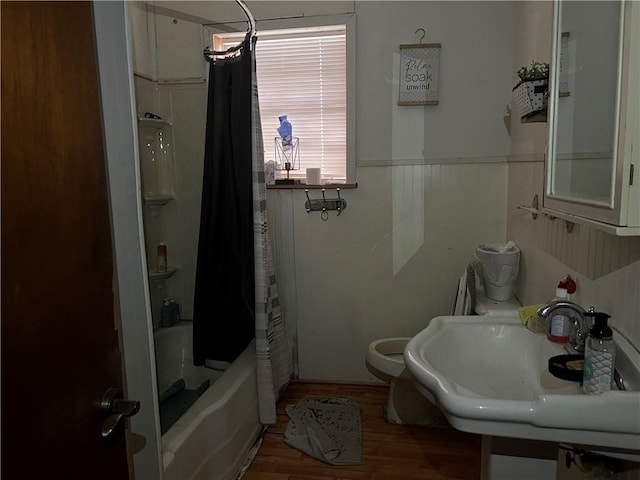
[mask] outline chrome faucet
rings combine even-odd
[[[555,310],[559,308],[564,308],[572,310],[577,314],[573,319],[573,332],[570,336],[570,344],[577,353],[584,353],[586,339],[589,333],[590,325],[587,318],[588,314],[594,312],[594,307],[590,307],[588,312],[579,305],[573,302],[565,300],[555,300],[539,308],[537,311],[538,316],[546,318]]]

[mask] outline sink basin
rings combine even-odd
[[[615,390],[599,395],[583,395],[579,383],[559,379],[548,373],[548,358],[566,353],[563,346],[549,341],[545,335],[533,333],[523,327],[518,316],[491,317],[481,316],[446,316],[433,318],[427,328],[411,339],[404,352],[405,363],[419,391],[442,409],[452,426],[461,430],[481,434],[562,442],[606,452],[613,450],[634,459],[640,454],[640,352],[614,328],[614,340],[617,346],[616,366],[625,383],[626,391]]]

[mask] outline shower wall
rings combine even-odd
[[[170,164],[164,180],[174,198],[159,208],[145,203],[145,235],[149,270],[153,272],[157,265],[156,246],[161,241],[167,245],[169,265],[178,269],[170,278],[150,281],[150,293],[155,326],[159,324],[159,311],[164,297],[171,297],[181,305],[181,318],[192,318],[199,221],[207,94],[206,77],[208,66],[202,55],[204,44],[204,30],[201,23],[157,11],[133,1],[129,5],[133,41],[136,102],[138,117],[142,118],[147,111],[169,122],[162,130]],[[143,177],[146,165],[142,160]]]
[[[163,283],[152,280],[150,290],[155,323],[157,324],[157,313],[163,297],[171,297],[181,305],[182,318],[192,318],[196,260],[200,214],[202,171],[202,161],[204,153],[204,135],[206,119],[206,105],[207,93],[205,84],[160,84],[137,76],[135,81],[139,117],[146,112],[152,112],[170,121],[172,126],[167,129],[173,160],[170,182],[175,198],[158,210],[145,206],[145,224],[147,259],[150,270],[156,265],[156,246],[159,241],[167,244],[169,264],[178,268],[177,272]]]

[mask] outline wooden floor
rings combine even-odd
[[[429,427],[396,425],[386,422],[383,416],[383,407],[386,403],[388,387],[330,384],[292,383],[277,406],[278,417],[276,425],[270,427],[264,437],[262,445],[242,480],[289,480],[366,479],[374,480],[437,479],[480,480],[481,460],[481,436],[464,433],[449,427]],[[361,408],[362,446],[362,464],[357,466],[333,466],[313,458],[284,443],[284,433],[289,419],[285,412],[286,405],[296,403],[306,395],[347,398],[358,403]]]

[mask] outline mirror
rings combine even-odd
[[[612,208],[614,203],[614,186],[617,163],[616,153],[617,147],[620,87],[622,6],[620,1],[558,1],[555,5],[554,51],[552,57],[552,74],[550,94],[551,115],[549,141],[546,197],[573,202]]]

